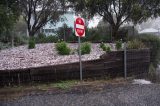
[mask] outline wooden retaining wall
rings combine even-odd
[[[35,82],[46,82],[64,80],[75,79],[79,79],[79,62],[75,62],[77,63],[71,63],[60,65],[42,67],[34,68],[11,70],[0,70],[0,85],[8,85]],[[100,59],[82,62],[83,66],[83,78],[90,78],[109,77],[114,77],[121,76],[121,78],[124,74],[124,52],[122,51],[117,51],[113,52],[107,53],[101,56]],[[150,53],[149,49],[144,49],[142,50],[131,50],[127,51],[127,72],[128,76],[133,76],[140,75],[144,73],[147,73],[149,69],[150,59]]]

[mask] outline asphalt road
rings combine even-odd
[[[96,90],[92,90],[88,88],[80,88],[71,90],[67,92],[63,93],[46,92],[38,94],[31,94],[20,98],[20,99],[8,102],[0,102],[0,106],[160,106],[160,86],[159,84],[143,85],[123,84],[125,85],[106,85],[101,88],[96,88]]]

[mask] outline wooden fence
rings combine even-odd
[[[10,70],[0,70],[0,85],[2,86],[7,85],[36,82],[45,82],[56,81],[74,79],[79,79],[79,62],[74,62],[76,63],[71,63],[59,65],[41,67],[24,69]],[[83,78],[93,78],[106,77],[111,77],[124,76],[124,52],[122,51],[115,51],[108,53],[107,53],[101,56],[100,59],[82,62],[83,66]],[[127,72],[128,76],[133,76],[140,75],[144,73],[148,73],[150,61],[150,53],[149,49],[145,49],[141,50],[128,50],[127,53]]]

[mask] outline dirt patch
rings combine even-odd
[[[124,80],[123,78],[116,78],[118,79],[108,80],[90,80],[79,82],[81,81],[71,81],[55,83],[45,84],[35,84],[26,86],[8,87],[0,88],[0,101],[7,101],[14,100],[26,95],[38,95],[45,92],[48,93],[52,92],[53,95],[53,93],[55,94],[71,92],[79,93],[83,91],[84,92],[94,92],[103,90],[106,85],[122,85],[127,84],[129,83],[131,79]],[[61,84],[62,86],[62,88],[57,87],[57,84]],[[63,86],[66,86],[67,84],[67,87],[63,89]],[[63,84],[66,83],[65,85]]]

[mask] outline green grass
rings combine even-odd
[[[73,80],[70,80],[66,81],[61,81],[56,83],[42,84],[35,85],[32,87],[40,90],[46,90],[54,88],[56,88],[64,90],[68,89],[72,87],[78,83],[78,81]]]
[[[74,86],[78,84],[78,81],[74,80],[69,80],[67,81],[62,81],[55,83],[40,84],[36,84],[36,83],[31,85],[27,85],[17,86],[6,87],[0,88],[0,93],[4,93],[7,92],[5,93],[9,92],[11,93],[18,92],[24,92],[30,90],[28,91],[32,90],[30,91],[34,90],[33,91],[35,90],[46,91],[57,88],[60,89],[65,90],[69,89]]]
[[[77,84],[78,81],[72,80],[70,81],[63,81],[53,84],[53,86],[60,89],[65,89],[63,90],[68,89],[72,87]]]

